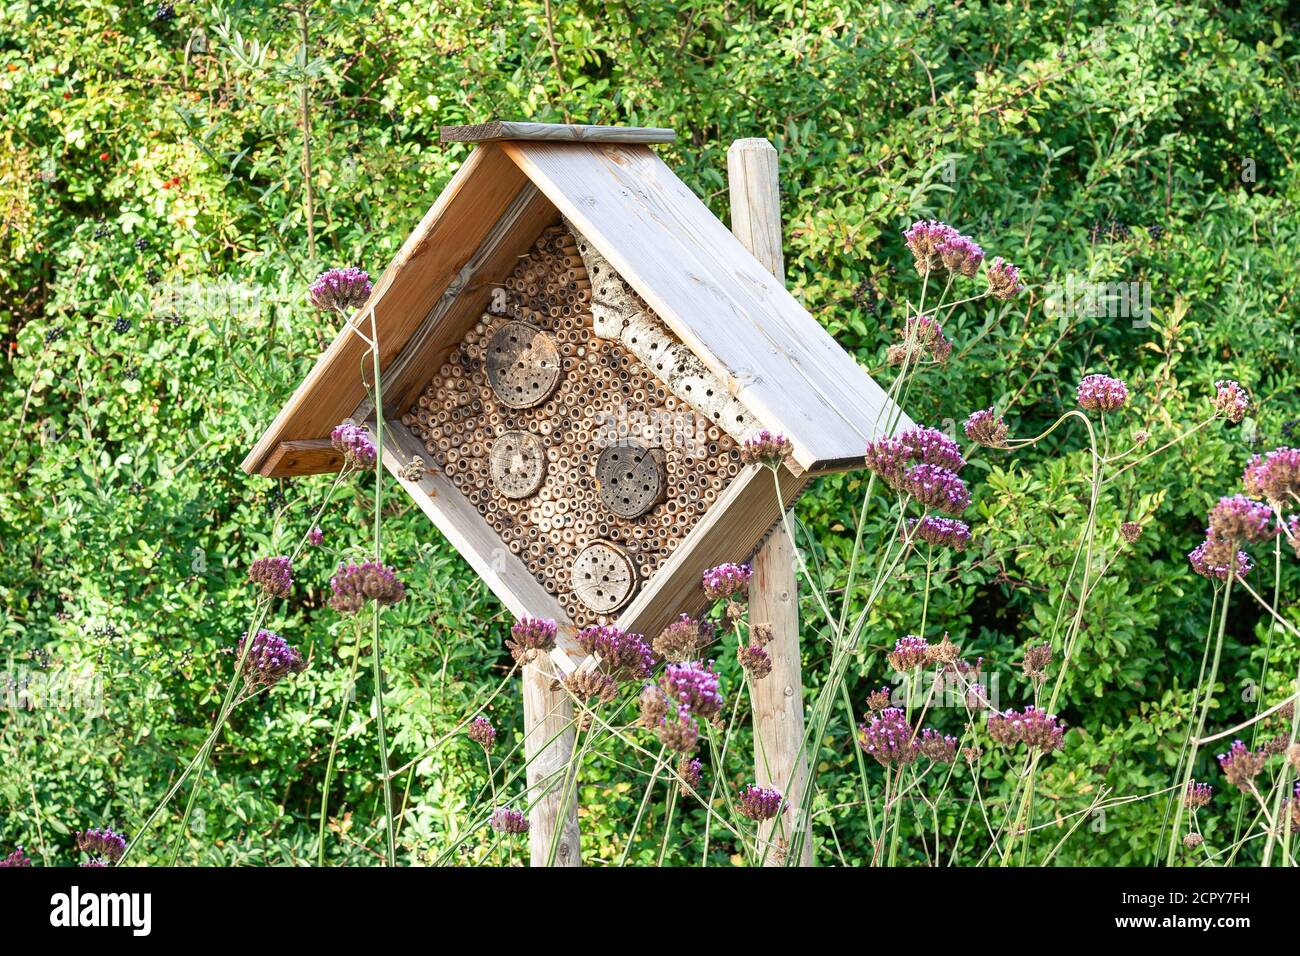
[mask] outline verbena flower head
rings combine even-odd
[[[924,638],[916,635],[907,635],[897,640],[893,651],[887,655],[887,662],[897,671],[905,673],[925,664],[929,661],[930,645]]]
[[[944,267],[951,273],[972,277],[976,275],[985,255],[984,250],[968,236],[959,235],[941,242],[936,251]]]
[[[1046,671],[1052,660],[1053,654],[1050,642],[1044,642],[1036,644],[1030,644],[1026,646],[1022,663],[1022,668],[1026,676],[1036,684],[1040,684],[1045,680],[1047,675]]]
[[[1254,780],[1263,770],[1267,757],[1264,752],[1251,750],[1239,739],[1234,741],[1228,752],[1218,755],[1217,759],[1229,783],[1244,792],[1250,792],[1254,786]]]
[[[742,669],[754,680],[759,680],[769,675],[772,669],[772,659],[764,648],[755,644],[741,645],[737,648],[737,658]]]
[[[688,662],[667,664],[661,683],[662,688],[669,699],[704,719],[716,717],[722,709],[724,700],[720,692],[719,678],[712,668],[712,663]]]
[[[530,827],[529,821],[523,812],[515,808],[496,808],[489,817],[489,825],[496,832],[505,834],[516,835],[527,833]]]
[[[988,732],[994,741],[1004,746],[1012,746],[1022,742],[1030,749],[1039,749],[1046,753],[1063,748],[1064,727],[1055,715],[1050,714],[1032,705],[1027,705],[1021,713],[1011,708],[1003,712],[990,714],[988,721]]]
[[[1101,374],[1091,374],[1084,377],[1077,387],[1077,400],[1080,407],[1086,410],[1105,413],[1117,410],[1124,406],[1128,398],[1128,387],[1120,380]]]
[[[964,432],[970,440],[983,447],[996,448],[1006,448],[1009,429],[1003,418],[997,415],[993,406],[989,408],[973,412],[964,423]]]
[[[291,592],[293,582],[291,560],[287,555],[256,559],[249,567],[248,579],[259,586],[268,597],[286,598]]]
[[[639,704],[639,725],[648,729],[655,729],[659,727],[668,711],[669,707],[669,702],[664,692],[658,685],[651,683],[646,683],[643,687],[638,700]]]
[[[379,562],[368,561],[360,565],[341,562],[330,583],[333,594],[329,600],[330,607],[342,614],[356,613],[361,610],[368,601],[374,601],[381,605],[397,604],[405,598],[405,586],[397,579],[394,570]]]
[[[888,706],[859,726],[858,742],[861,748],[883,766],[912,763],[919,754],[913,732],[902,709]]]
[[[263,628],[254,636],[244,663],[242,674],[246,687],[253,689],[273,686],[286,677],[303,672],[308,665],[300,652],[279,635]],[[243,657],[245,638],[241,636],[236,649],[237,657]]]
[[[695,619],[683,613],[678,618],[663,629],[653,642],[654,652],[667,661],[680,663],[696,658],[701,650],[714,640],[715,630],[711,623]]]
[[[726,599],[747,590],[753,572],[748,564],[726,563],[706,570],[702,576],[702,587],[709,600],[714,601]]]
[[[1262,497],[1278,505],[1300,501],[1300,448],[1280,447],[1263,456],[1255,455],[1248,462],[1243,475],[1243,486],[1248,495]]]
[[[958,739],[953,736],[940,734],[932,729],[924,728],[916,743],[916,747],[920,755],[928,758],[937,763],[951,763],[955,759],[958,748]]]
[[[1208,579],[1226,581],[1230,574],[1228,560],[1221,563],[1209,559],[1207,552],[1211,547],[1211,542],[1207,540],[1188,553],[1187,557],[1194,572]],[[1234,575],[1237,579],[1241,579],[1252,570],[1253,564],[1249,555],[1244,551],[1238,550],[1232,558]]]
[[[867,697],[867,707],[870,712],[875,712],[880,711],[890,706],[892,695],[891,691],[889,687],[882,687],[869,693]]]
[[[123,836],[109,828],[93,828],[76,833],[77,848],[94,859],[115,863],[120,860],[126,850],[127,842]]]
[[[595,706],[611,703],[617,698],[619,685],[615,678],[599,669],[577,669],[563,676],[560,681],[561,686],[579,701],[589,705]],[[589,725],[591,714],[584,711],[579,721],[579,727],[585,730]]]
[[[1184,836],[1182,843],[1185,849],[1189,850],[1195,850],[1201,846],[1204,842],[1204,838],[1200,833],[1190,832]]]
[[[993,257],[986,271],[989,294],[998,299],[1007,300],[1017,295],[1024,287],[1020,279],[1020,272],[1017,267],[1005,261],[1000,257]]]
[[[474,718],[467,731],[468,738],[477,743],[485,749],[490,751],[494,746],[497,735],[497,731],[490,719],[483,715],[479,715]]]
[[[307,540],[310,545],[314,547],[318,546],[323,542],[324,536],[322,529],[318,527],[314,527],[307,533]]]
[[[967,524],[959,520],[930,515],[917,519],[908,519],[904,536],[910,540],[920,540],[934,547],[949,547],[959,551],[964,551],[971,538],[970,528]]]
[[[748,784],[740,791],[738,808],[743,816],[755,821],[763,821],[775,818],[781,811],[783,804],[783,797],[780,791],[774,788],[759,786],[755,784]]]
[[[956,442],[941,431],[927,426],[917,426],[900,433],[897,438],[907,456],[912,462],[929,464],[959,473],[967,464]]]
[[[903,475],[910,460],[908,451],[899,439],[887,436],[868,442],[866,447],[865,460],[865,467],[877,475],[891,487],[896,488],[900,486]]]
[[[1216,414],[1225,418],[1234,423],[1238,423],[1242,421],[1250,407],[1250,398],[1248,393],[1238,382],[1231,380],[1221,380],[1215,382],[1216,394],[1214,401],[1214,407]]]
[[[1137,542],[1141,537],[1144,529],[1140,523],[1133,521],[1128,521],[1121,524],[1120,531],[1121,535],[1125,541],[1131,544]]]
[[[911,315],[906,319],[901,342],[892,345],[887,351],[887,361],[892,365],[915,364],[927,359],[942,366],[951,355],[953,345],[945,334],[940,322],[931,315]]]
[[[1185,791],[1184,804],[1188,809],[1194,811],[1209,804],[1213,795],[1213,787],[1205,783],[1189,781]]]
[[[1261,543],[1272,539],[1278,532],[1273,520],[1273,511],[1269,506],[1241,495],[1221,497],[1211,511],[1208,520],[1206,558],[1216,563],[1227,564],[1237,544],[1242,542]]]
[[[940,247],[947,243],[960,237],[956,229],[939,221],[915,221],[903,234],[907,246],[914,258],[917,271],[923,276],[943,264],[938,254]]]
[[[532,663],[541,654],[549,652],[555,648],[558,629],[556,621],[525,616],[519,619],[511,628],[511,636],[505,643],[516,662],[522,666]]]
[[[326,311],[349,313],[364,304],[373,289],[368,273],[356,267],[332,268],[320,274],[310,287],[309,296],[312,305],[319,310]]]
[[[684,755],[679,760],[677,766],[677,773],[690,788],[698,790],[702,780],[702,764],[698,758],[691,758]]]
[[[21,847],[17,847],[12,853],[0,860],[0,868],[8,868],[31,867],[33,863]]]
[[[334,428],[331,433],[331,441],[334,448],[342,454],[347,465],[363,469],[372,467],[377,459],[377,451],[368,429],[363,425],[359,425],[349,422],[344,422]]]
[[[615,681],[641,680],[649,676],[654,666],[654,656],[642,635],[626,632],[616,626],[598,625],[582,629],[577,636],[577,641],[586,653],[596,655],[599,660],[599,669]]]
[[[760,464],[773,468],[779,467],[792,454],[792,444],[787,437],[763,429],[744,441],[741,450],[741,459],[746,464]]]
[[[923,463],[911,467],[904,473],[901,485],[903,490],[909,494],[920,504],[956,516],[961,515],[970,504],[970,494],[962,479],[951,470],[934,465]]]
[[[698,724],[688,708],[682,707],[674,714],[661,718],[657,731],[657,736],[661,744],[669,750],[679,754],[689,754],[694,752],[698,742],[699,732]]]

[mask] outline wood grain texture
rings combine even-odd
[[[273,449],[258,472],[265,477],[292,477],[337,472],[343,465],[343,455],[334,448],[330,439],[320,439],[298,440],[281,442]]]
[[[698,614],[707,602],[701,587],[701,576],[706,569],[725,563],[745,560],[780,517],[775,483],[770,469],[755,464],[746,467],[732,482],[709,511],[691,530],[661,567],[622,613],[617,626],[652,638],[681,613]],[[806,473],[796,475],[783,467],[779,472],[783,498],[787,503],[794,500],[811,477]]]
[[[566,867],[581,866],[580,836],[577,815],[577,787],[564,801],[565,775],[574,750],[576,733],[573,717],[573,703],[564,691],[553,687],[554,679],[545,666],[534,664],[523,668],[523,696],[527,790],[526,799],[529,804],[529,840],[531,866],[551,866],[552,839],[558,828],[560,834],[552,865]]]
[[[813,865],[810,821],[796,821],[808,780],[808,765],[804,750],[804,715],[795,544],[782,520],[757,550],[752,560],[753,576],[750,583],[749,622],[769,626],[773,638],[767,646],[773,669],[764,679],[750,682],[755,740],[755,781],[761,786],[775,787],[785,795],[785,808],[777,818],[759,824],[759,838],[771,847],[764,857],[765,866],[787,865],[788,848],[799,825],[806,829],[797,865]],[[737,237],[778,280],[784,281],[778,157],[775,149],[766,139],[745,139],[734,142],[728,152],[728,173],[732,228]]]
[[[381,369],[387,368],[527,183],[526,178],[498,147],[490,144],[474,150],[378,280],[367,303],[350,320],[369,335],[372,310],[379,329]],[[267,457],[282,441],[325,438],[337,423],[352,414],[365,397],[360,370],[369,346],[348,327],[344,327],[243,462],[244,471],[259,474]]]
[[[440,127],[441,142],[459,142],[478,143],[509,140],[553,141],[599,143],[625,143],[658,144],[675,142],[676,134],[673,129],[566,124],[553,124],[501,121],[495,121],[484,124]]]
[[[404,467],[413,457],[426,455],[423,445],[397,420],[386,420],[383,437],[383,460],[386,468],[498,598],[515,618],[527,615],[553,619],[559,626],[557,653],[568,656],[570,660],[556,664],[567,672],[587,657],[575,640],[576,631],[558,601],[538,583],[521,560],[507,548],[455,486],[436,468],[426,466],[423,477],[414,483],[401,475]]]
[[[649,148],[644,146],[567,144],[511,141],[500,146],[602,254],[749,411],[767,427],[792,439],[797,466],[817,472],[861,466],[865,443],[882,431],[892,405],[886,394]],[[900,415],[900,429],[911,424]]]

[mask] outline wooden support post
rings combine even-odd
[[[813,865],[811,829],[807,820],[795,820],[808,782],[808,765],[803,753],[804,717],[802,689],[795,546],[782,521],[759,548],[752,561],[753,575],[750,585],[750,623],[766,623],[772,628],[772,640],[767,648],[773,663],[771,674],[752,684],[756,782],[782,790],[787,806],[780,818],[760,826],[759,837],[777,844],[765,857],[766,865]],[[763,266],[784,282],[777,150],[764,138],[736,140],[727,151],[732,231]],[[798,861],[787,861],[784,849],[792,840],[799,822],[806,828]]]
[[[560,833],[553,866],[581,866],[580,843],[577,815],[576,783],[570,783],[570,793],[563,814],[561,810],[566,772],[576,744],[572,702],[561,689],[552,689],[553,679],[549,662],[545,660],[523,668],[525,751],[527,762],[528,799],[531,804],[529,839],[531,866],[547,866],[551,856],[553,838],[558,827]]]

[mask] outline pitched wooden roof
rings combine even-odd
[[[569,218],[665,322],[765,427],[790,437],[798,466],[813,473],[860,466],[866,442],[883,431],[890,417],[899,429],[911,424],[874,381],[643,142],[563,141],[543,127],[524,138],[498,139],[478,145],[393,260],[353,320],[368,330],[372,310],[379,332],[386,409],[400,412],[412,402],[431,372],[486,307],[491,288],[557,211]],[[361,373],[366,345],[345,327],[243,462],[247,471],[270,475],[334,470],[338,466],[327,445],[330,428],[365,404]],[[647,141],[656,141],[662,131],[649,131]]]

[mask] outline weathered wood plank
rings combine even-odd
[[[750,682],[754,732],[759,744],[755,748],[755,778],[758,785],[778,788],[786,798],[784,809],[777,818],[759,823],[759,838],[773,847],[763,858],[767,866],[786,865],[788,848],[801,825],[804,831],[797,865],[813,866],[811,825],[800,810],[809,775],[804,748],[804,716],[795,543],[782,520],[753,554],[748,611],[750,624],[766,624],[772,636],[767,648],[773,666],[765,678]],[[774,277],[785,282],[779,188],[779,160],[775,149],[766,139],[745,139],[734,142],[727,153],[732,230],[739,240]]]
[[[762,423],[792,439],[797,465],[818,472],[860,461],[866,441],[882,432],[894,404],[866,373],[646,146],[505,142],[500,145],[682,339]],[[899,428],[911,424],[901,415]]]
[[[524,743],[528,789],[530,865],[537,867],[551,865],[552,837],[560,831],[553,862],[556,867],[581,867],[580,838],[577,814],[577,788],[571,784],[573,792],[564,800],[565,779],[575,746],[576,732],[573,722],[573,703],[566,692],[553,688],[553,677],[546,667],[535,664],[523,668]]]
[[[378,325],[382,368],[387,368],[527,182],[521,171],[496,145],[488,144],[473,151],[381,276],[365,306],[350,320],[369,335],[371,310]],[[260,472],[267,456],[282,441],[325,437],[336,424],[355,410],[366,394],[359,371],[369,346],[346,326],[318,361],[242,464],[249,473]]]
[[[281,442],[273,449],[258,472],[265,477],[292,477],[336,472],[342,467],[343,457],[333,446],[330,439],[311,439]]]
[[[672,555],[622,613],[617,626],[652,638],[681,613],[699,613],[707,603],[700,584],[703,570],[726,562],[744,560],[780,518],[775,484],[770,470],[764,466],[747,466],[682,541]],[[780,473],[783,500],[792,502],[809,480],[807,473],[796,476],[783,467]]]
[[[625,143],[658,144],[675,142],[676,131],[666,128],[650,128],[568,124],[554,124],[502,121],[493,121],[483,124],[440,127],[441,142],[462,142],[477,143],[512,140],[551,141],[598,143]]]
[[[559,626],[556,666],[565,671],[572,670],[586,656],[575,642],[576,630],[559,603],[528,571],[524,563],[502,543],[478,512],[446,476],[434,467],[428,467],[420,481],[411,482],[400,474],[413,457],[426,455],[423,445],[399,420],[386,419],[383,437],[383,464],[454,547],[515,617],[527,615],[553,619]]]

